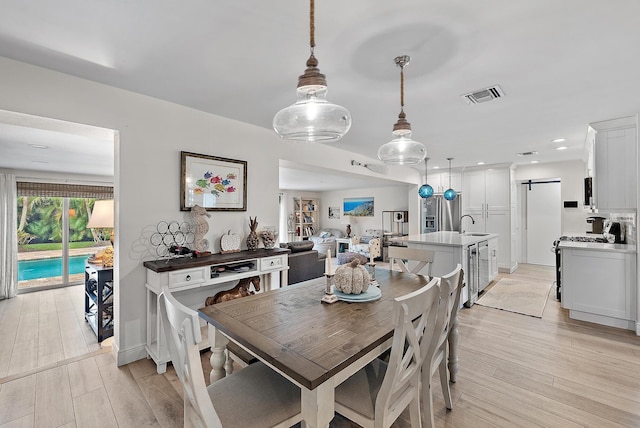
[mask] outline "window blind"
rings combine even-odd
[[[20,182],[17,182],[17,196],[46,197],[92,198],[95,199],[113,199],[113,186],[84,185],[57,183]]]

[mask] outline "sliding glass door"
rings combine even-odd
[[[100,192],[91,191],[95,186],[53,185],[44,183],[18,183],[17,219],[18,243],[18,293],[83,283],[85,266],[88,257],[99,252],[110,245],[109,238],[110,230],[87,229],[87,225],[96,198],[91,197],[74,197],[72,196],[101,195]],[[34,184],[41,185],[34,188]]]

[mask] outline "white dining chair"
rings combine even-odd
[[[453,404],[449,384],[448,362],[450,354],[449,349],[453,349],[452,355],[457,365],[457,319],[463,276],[462,268],[459,263],[452,272],[441,277],[442,298],[438,311],[438,318],[444,320],[439,326],[438,330],[434,332],[435,336],[433,343],[434,349],[427,354],[432,356],[431,363],[425,362],[422,367],[422,399],[425,411],[424,410],[423,427],[434,427],[433,399],[431,385],[431,380],[436,370],[439,370],[439,377],[447,409],[453,409]],[[454,331],[453,343],[449,341],[449,334]]]
[[[366,428],[385,428],[391,426],[404,410],[409,407],[411,427],[420,427],[420,377],[421,367],[424,361],[431,362],[431,357],[425,357],[424,352],[435,348],[431,342],[436,337],[432,334],[437,327],[438,306],[442,296],[439,278],[434,278],[427,285],[416,291],[394,300],[393,313],[394,330],[390,357],[388,364],[377,358],[338,386],[335,391],[335,410],[341,415]]]
[[[396,263],[402,272],[418,274],[422,274],[431,277],[432,266],[435,254],[435,251],[416,248],[411,248],[396,246],[388,246],[389,268],[392,271]],[[413,261],[417,263],[410,267],[409,261]]]
[[[159,296],[162,324],[167,340],[173,366],[183,385],[184,391],[184,426],[213,428],[232,427],[290,427],[302,420],[300,399],[301,393],[300,389],[268,367],[260,362],[249,365],[233,374],[206,386],[200,357],[198,342],[202,341],[197,312],[178,302],[168,290],[164,290]]]

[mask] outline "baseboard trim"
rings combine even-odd
[[[147,358],[147,354],[146,349],[144,344],[140,345],[136,347],[125,350],[119,350],[115,342],[112,346],[113,354],[115,360],[118,367],[146,358]]]

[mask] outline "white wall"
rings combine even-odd
[[[561,228],[562,234],[574,234],[579,233],[584,234],[587,229],[586,219],[590,214],[585,211],[583,207],[584,193],[584,184],[585,164],[582,160],[517,166],[515,170],[515,179],[517,182],[529,180],[561,179],[561,201],[578,201],[578,208],[561,208]],[[519,187],[523,186],[518,184]]]
[[[409,209],[409,205],[407,195],[407,189],[414,186],[401,186],[377,187],[350,190],[322,192],[322,206],[320,219],[321,227],[345,230],[346,226],[341,224],[343,213],[343,202],[344,198],[362,197],[374,197],[374,217],[350,217],[351,223],[352,235],[358,236],[362,236],[366,229],[382,229],[382,211],[405,211]],[[341,213],[341,219],[328,219],[328,206],[340,207]],[[410,221],[412,213],[410,213]]]
[[[229,229],[244,236],[249,232],[248,216],[257,216],[260,225],[278,225],[278,171],[280,158],[353,172],[350,153],[330,146],[284,143],[271,130],[227,119],[163,101],[0,57],[0,109],[107,128],[118,132],[115,143],[115,161],[116,237],[115,286],[116,290],[115,313],[116,317],[115,346],[118,351],[118,365],[146,357],[144,348],[146,333],[145,272],[142,261],[154,259],[148,238],[158,222],[173,220],[185,221],[189,216],[179,210],[180,150],[248,161],[248,203],[246,212],[212,212],[207,238],[213,245],[213,252],[219,251],[219,237]],[[390,172],[396,180],[419,184],[419,173],[411,168],[393,167]]]

